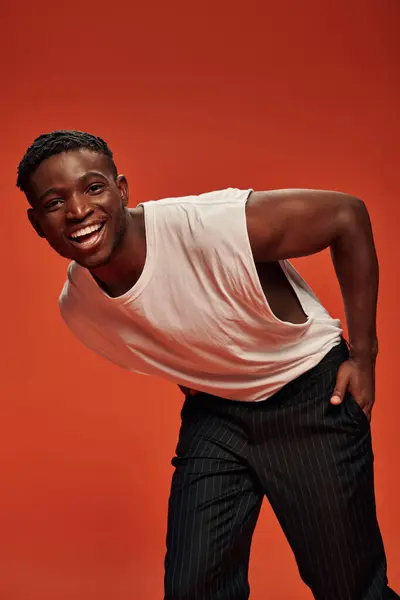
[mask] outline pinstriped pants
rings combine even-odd
[[[289,384],[265,402],[250,403],[232,401],[200,393],[195,396],[187,396],[182,411],[182,424],[176,453],[169,509],[165,574],[165,600],[245,600],[249,598],[248,567],[251,541],[264,495],[268,498],[295,555],[300,575],[317,600],[379,600],[400,598],[387,585],[385,553],[377,520],[374,494],[373,455],[369,422],[362,410],[348,393],[339,407],[329,404],[339,365],[348,358],[348,349],[344,340],[314,368]]]

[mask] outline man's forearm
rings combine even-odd
[[[375,360],[378,350],[376,320],[379,274],[379,269],[370,220],[366,207],[361,201],[356,201],[351,205],[344,221],[342,230],[331,247],[331,252],[333,261],[342,292],[349,335],[349,340],[352,357],[367,360]]]

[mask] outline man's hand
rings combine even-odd
[[[375,361],[371,359],[369,360],[358,360],[354,358],[350,358],[341,365],[338,371],[335,388],[331,400],[332,404],[337,405],[342,402],[347,391],[350,393],[365,413],[369,421],[371,421],[371,414],[375,399]]]

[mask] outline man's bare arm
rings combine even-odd
[[[370,220],[365,204],[360,199],[339,192],[291,189],[262,192],[252,192],[246,206],[247,227],[254,258],[257,262],[269,262],[310,255],[318,252],[326,248],[330,248],[333,262],[343,295],[352,355],[363,360],[375,360],[378,349],[376,326],[376,315],[379,272],[378,263]]]

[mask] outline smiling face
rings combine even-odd
[[[50,245],[62,256],[75,261],[88,269],[93,269],[107,264],[122,241],[126,228],[127,218],[128,188],[126,180],[122,175],[116,178],[108,157],[103,154],[85,149],[78,149],[54,155],[43,161],[30,177],[27,189],[27,196],[32,208],[27,211],[30,221],[39,235],[47,239]]]

